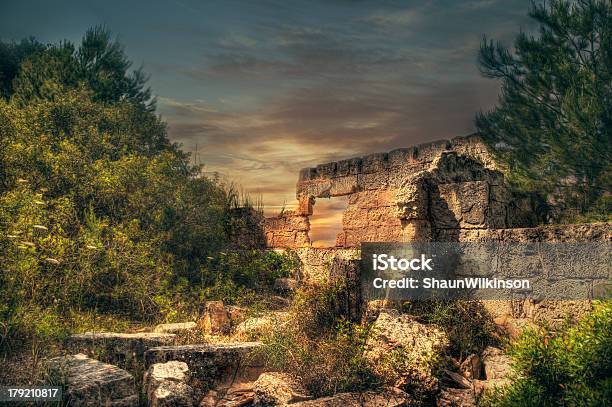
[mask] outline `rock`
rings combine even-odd
[[[471,389],[472,385],[470,381],[460,374],[444,369],[444,373],[449,377],[451,378],[453,382],[461,388],[466,389]]]
[[[241,343],[228,343],[170,346],[157,347],[149,349],[144,356],[146,369],[155,363],[164,363],[170,361],[181,361],[186,363],[193,377],[197,377],[203,386],[215,387],[234,381],[253,381],[263,372],[263,362],[257,354],[258,349],[262,346],[259,342],[243,342]]]
[[[275,372],[261,374],[254,384],[254,399],[255,405],[266,406],[283,405],[309,399],[306,389],[288,374]]]
[[[206,394],[202,399],[199,404],[199,407],[215,407],[218,401],[218,395],[217,391],[213,390],[209,390]]]
[[[290,278],[277,278],[274,282],[274,289],[280,292],[288,292],[295,291],[297,288],[299,283],[296,279]]]
[[[192,321],[188,322],[180,323],[158,324],[154,329],[153,332],[158,333],[167,333],[174,334],[187,333],[193,331],[197,329],[197,324]]]
[[[474,393],[471,389],[459,389],[450,388],[446,389],[442,389],[440,393],[437,398],[437,406],[442,407],[469,407],[476,406],[476,399]]]
[[[149,400],[149,405],[152,407],[188,407],[194,405],[194,391],[192,387],[183,382],[167,381],[163,381],[148,394]]]
[[[512,359],[499,348],[491,347],[487,347],[482,354],[482,361],[484,366],[485,376],[487,380],[496,379],[505,379],[511,371],[511,367]]]
[[[239,384],[234,384],[228,388],[218,389],[217,391],[211,392],[201,401],[200,406],[203,407],[211,406],[218,407],[229,407],[252,406],[255,398],[252,383],[237,383]]]
[[[53,358],[48,361],[49,370],[59,376],[61,381],[66,383],[66,389],[64,395],[65,405],[72,406],[138,407],[139,398],[135,388],[135,382],[133,376],[126,371],[115,366],[92,359],[83,354],[76,355]]]
[[[436,327],[419,323],[412,317],[406,314],[401,314],[394,310],[382,310],[372,327],[373,334],[367,342],[365,355],[377,372],[393,381],[392,385],[405,389],[418,387],[417,393],[433,394],[437,391],[438,383],[432,372],[433,364],[449,345],[448,337],[444,332]]]
[[[323,398],[291,404],[294,407],[385,407],[397,407],[411,405],[411,398],[407,393],[395,388],[388,388],[378,391],[370,391],[358,393],[340,393],[330,397]]]
[[[471,354],[462,362],[460,366],[460,370],[465,378],[472,380],[479,379],[481,375],[482,365],[480,359],[477,354]]]
[[[97,333],[87,332],[89,333],[70,335],[64,342],[64,348],[75,353],[83,353],[91,355],[96,355],[110,361],[123,361],[135,358],[141,358],[147,349],[154,347],[173,344],[177,338],[174,334],[162,333],[121,333],[103,332]]]
[[[201,325],[204,332],[216,335],[225,335],[229,333],[231,328],[231,321],[229,312],[225,307],[223,301],[209,301],[206,303],[204,315],[201,321]]]
[[[235,327],[233,338],[237,340],[255,340],[260,338],[267,333],[274,327],[284,324],[288,317],[288,312],[275,312],[259,317],[250,318],[242,322]]]
[[[143,381],[144,391],[148,398],[149,402],[152,407],[173,406],[189,406],[193,405],[194,397],[194,390],[187,384],[190,378],[187,363],[176,361],[170,361],[165,363],[159,363],[151,365],[145,374]]]

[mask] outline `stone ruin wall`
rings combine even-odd
[[[276,217],[264,219],[264,230],[267,246],[271,248],[291,248],[297,252],[303,263],[303,276],[306,280],[323,281],[330,279],[330,271],[335,263],[360,259],[360,242],[427,241],[475,241],[562,242],[612,241],[612,224],[561,225],[557,226],[534,226],[543,222],[538,201],[532,197],[513,194],[504,185],[503,175],[497,170],[493,158],[479,138],[473,135],[406,148],[324,164],[301,170],[296,193],[299,204],[296,210],[287,211]],[[308,234],[310,227],[309,217],[313,214],[317,199],[338,197],[348,195],[348,206],[343,215],[342,224],[343,230],[338,234],[335,247],[325,248],[313,248]],[[495,314],[508,314],[519,317],[534,313],[523,304],[500,302],[491,307]],[[553,313],[568,312],[568,307],[551,307]]]
[[[311,246],[309,217],[313,214],[318,199],[348,196],[348,206],[343,215],[342,230],[336,237],[336,248],[358,248],[361,242],[409,241],[418,240],[457,240],[463,230],[481,230],[533,225],[537,223],[535,203],[524,197],[513,196],[504,186],[502,174],[495,169],[495,163],[484,145],[476,135],[431,143],[324,164],[301,170],[297,186],[298,208],[265,220],[264,229],[267,246],[273,248],[302,248]]]
[[[538,226],[544,219],[537,200],[532,197],[513,194],[505,186],[502,174],[497,170],[493,159],[477,136],[468,136],[357,158],[324,164],[301,170],[297,186],[298,208],[264,220],[264,231],[267,246],[271,248],[290,248],[296,251],[303,263],[303,278],[307,281],[328,281],[354,270],[360,255],[360,242],[428,241],[576,242],[612,242],[612,223],[576,225]],[[591,301],[517,300],[507,301],[482,301],[483,305],[495,320],[515,329],[542,321],[552,324],[561,323],[570,315],[578,319],[591,309]],[[343,230],[338,234],[334,248],[313,248],[309,237],[310,221],[317,199],[339,197],[348,195],[348,206],[343,215],[342,224]],[[596,271],[609,283],[610,269]],[[361,307],[357,293],[351,302],[353,309]]]

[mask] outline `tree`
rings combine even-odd
[[[0,352],[8,339],[35,336],[41,327],[49,326],[52,334],[58,330],[77,327],[82,318],[100,314],[146,322],[172,317],[178,312],[196,312],[202,299],[232,291],[235,299],[246,288],[263,280],[260,275],[276,276],[269,263],[257,263],[258,254],[230,262],[219,260],[231,245],[239,227],[232,214],[236,202],[231,191],[215,179],[200,176],[201,168],[190,164],[189,157],[167,138],[165,125],[156,114],[142,73],[134,74],[121,46],[111,41],[106,29],[89,30],[78,48],[69,42],[40,46],[34,41],[0,46],[0,67],[8,67],[10,82],[1,82],[6,92],[0,103]]]
[[[612,4],[609,0],[552,0],[532,4],[529,14],[539,25],[538,35],[520,33],[515,40],[513,51],[484,37],[479,54],[480,70],[484,76],[501,80],[501,93],[498,106],[491,111],[476,115],[476,125],[483,138],[508,172],[508,179],[518,190],[544,192],[554,209],[558,220],[574,218],[579,214],[602,213],[605,220],[612,210],[610,196],[612,176]]]
[[[152,97],[150,88],[145,85],[149,77],[143,72],[142,67],[131,70],[132,63],[127,56],[122,45],[113,39],[109,30],[102,26],[97,26],[87,30],[78,48],[68,41],[57,44],[44,45],[32,38],[16,43],[0,43],[0,96],[17,98],[23,102],[38,97],[48,97],[61,92],[57,87],[53,88],[51,84],[73,87],[83,83],[93,91],[93,100],[110,103],[125,99],[135,103],[151,113],[155,110],[155,101]]]

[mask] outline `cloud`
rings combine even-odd
[[[480,78],[476,65],[476,56],[482,32],[496,25],[501,36],[516,28],[516,23],[507,20],[500,6],[489,0],[443,6],[429,0],[410,7],[398,7],[396,2],[351,2],[339,0],[331,4],[343,6],[342,15],[329,17],[318,15],[316,21],[295,16],[267,25],[258,20],[257,30],[234,30],[221,33],[200,57],[200,63],[178,67],[177,72],[196,84],[204,84],[213,91],[189,100],[178,98],[160,98],[160,107],[168,123],[170,138],[182,143],[188,151],[196,150],[207,171],[217,171],[229,180],[240,182],[248,191],[262,195],[265,204],[276,210],[285,203],[294,204],[295,183],[300,168],[330,161],[472,133],[474,112],[491,107],[497,99],[498,83]],[[335,207],[324,207],[333,219],[322,218],[318,220],[331,237],[329,225],[339,216]],[[495,17],[495,22],[482,18],[485,9]],[[331,13],[333,8],[325,1],[325,11]],[[482,26],[477,26],[469,21],[482,21]]]

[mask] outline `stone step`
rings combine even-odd
[[[134,377],[126,371],[115,366],[92,359],[83,354],[76,355],[64,356],[50,359],[47,364],[54,377],[59,377],[67,386],[64,395],[65,404],[69,406],[98,406],[121,407],[138,407],[139,398],[135,388]]]
[[[257,352],[262,344],[258,342],[241,342],[235,343],[201,344],[173,346],[164,346],[152,348],[146,351],[144,356],[145,368],[157,363],[164,363],[170,361],[180,361],[186,363],[194,378],[200,382],[199,387],[210,388],[229,385],[233,383],[248,381],[254,381],[263,371],[263,361]]]
[[[176,335],[167,333],[125,333],[103,332],[88,332],[88,333],[72,335],[65,339],[63,347],[73,353],[81,353],[98,356],[108,361],[122,361],[137,358],[142,358],[146,350],[150,348],[155,347],[174,344],[176,340]]]
[[[155,327],[153,331],[155,333],[166,333],[177,334],[193,332],[198,328],[196,322],[190,321],[191,322],[176,323],[160,324]]]

